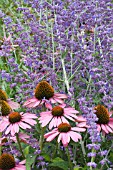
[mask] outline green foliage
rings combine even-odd
[[[49,164],[49,167],[56,167],[61,168],[58,170],[62,169],[60,170],[68,170],[68,162],[65,161],[58,157],[54,159],[53,159],[51,164]]]

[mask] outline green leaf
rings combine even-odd
[[[31,165],[35,162],[36,156],[37,155],[33,156],[31,155],[33,154],[29,154],[28,156],[27,154],[26,161],[26,170],[31,170]]]
[[[53,160],[51,161],[54,162],[49,165],[50,167],[54,166],[52,167],[58,167],[63,169],[64,170],[68,170],[68,162],[65,161],[58,157]]]
[[[27,146],[24,150],[24,155],[28,155],[29,154],[29,150],[30,146]]]
[[[66,51],[63,52],[61,56],[62,59],[64,59],[68,53],[67,49]]]

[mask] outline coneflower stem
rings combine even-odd
[[[16,138],[18,143],[19,149],[24,159],[25,159],[25,156],[22,149],[20,142],[18,133],[16,133]]]
[[[42,127],[41,130],[41,134],[39,143],[40,147],[41,152],[43,148],[44,135],[45,129],[47,127]]]
[[[70,170],[73,170],[72,163],[70,157],[70,155],[68,147],[64,148],[66,149],[66,151],[68,159]]]

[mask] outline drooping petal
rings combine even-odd
[[[56,128],[54,129],[50,132],[46,133],[44,136],[44,138],[47,138],[59,130]]]
[[[63,146],[66,147],[68,145],[69,137],[67,133],[61,133],[62,137],[62,140],[61,138]]]
[[[74,119],[68,115],[65,114],[65,117],[73,121],[75,121],[75,119]]]
[[[58,117],[57,120],[57,126],[59,126],[62,122],[60,117]]]
[[[109,133],[107,129],[104,124],[101,124],[101,126],[102,130],[106,133]]]
[[[79,112],[73,108],[64,108],[64,111],[69,113],[73,113],[78,114]]]
[[[59,143],[62,138],[62,134],[60,133],[58,137],[58,141],[57,139],[58,143]]]
[[[67,97],[67,95],[65,94],[55,93],[54,96],[62,99],[66,99]]]
[[[52,127],[57,127],[55,126],[57,122],[55,121],[58,121],[53,118],[49,124],[49,129],[52,129]]]
[[[31,118],[34,119],[32,118],[37,118],[37,116],[35,114],[25,113],[24,112],[23,117]],[[21,113],[20,112],[20,114],[21,114]]]
[[[86,119],[82,116],[77,116],[76,121],[79,122],[86,122]]]
[[[12,125],[11,125],[6,129],[5,133],[6,135],[11,131]]]
[[[3,132],[9,124],[9,122],[7,121],[1,121],[0,124],[0,131]]]
[[[80,122],[82,123],[78,123],[77,126],[80,127],[86,127],[86,122]]]
[[[50,136],[45,140],[49,142],[53,140],[59,133],[58,131],[56,132],[55,133],[50,135]]]
[[[11,99],[8,99],[7,101],[11,108],[14,109],[18,109],[20,106],[20,104],[16,102],[11,101]]]
[[[113,130],[107,125],[105,125],[105,126],[108,131],[109,132],[113,133]]]
[[[63,123],[68,123],[69,125],[69,122],[64,118],[66,117],[62,116],[61,117]]]
[[[56,97],[54,97],[54,100],[59,103],[63,104],[64,102],[64,101]]]
[[[51,110],[52,110],[52,106],[49,102],[45,102],[45,107]]]
[[[73,127],[72,126],[71,130],[79,132],[83,132],[87,130],[85,128]]]
[[[22,129],[31,128],[31,126],[29,126],[29,125],[22,122],[17,123],[19,124],[19,125]]]
[[[81,139],[82,137],[80,134],[72,131],[71,130],[69,134],[73,141],[78,142],[78,139]]]
[[[98,123],[97,125],[97,131],[100,132],[101,131],[101,127]]]
[[[29,124],[34,126],[34,125],[38,123],[35,121],[35,120],[27,118],[24,118],[21,120]]]
[[[14,126],[15,132],[18,133],[19,131],[19,127],[17,123],[15,123]]]

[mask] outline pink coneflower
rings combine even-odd
[[[46,137],[46,141],[50,142],[51,141],[57,136],[58,136],[58,144],[60,141],[61,140],[64,147],[66,147],[70,141],[70,137],[74,142],[79,142],[77,141],[83,137],[78,133],[76,132],[83,132],[87,129],[83,128],[75,127],[71,127],[70,124],[66,123],[62,123],[58,126],[59,127],[52,130],[52,131],[45,134],[44,137],[45,139]]]
[[[65,99],[68,97],[64,94],[55,93],[53,88],[49,83],[45,81],[41,81],[36,87],[34,95],[32,98],[27,100],[24,104],[24,106],[28,107],[29,108],[33,108],[39,105],[46,104],[44,105],[48,108],[52,108],[51,103],[55,103],[57,102],[61,104],[65,102],[61,99]]]
[[[23,129],[31,128],[31,126],[34,126],[37,122],[34,120],[32,120],[37,118],[37,116],[33,114],[27,113],[24,114],[23,112],[19,113],[17,112],[13,112],[9,114],[8,117],[3,117],[3,118],[0,122],[0,130],[2,133],[5,129],[5,134],[8,135],[6,134],[11,133],[12,136],[14,136],[16,132],[17,134],[19,131],[19,127]]]
[[[66,108],[65,109],[66,104],[61,105],[57,106],[56,106],[51,109],[49,110],[51,111],[41,112],[40,115],[41,117],[39,119],[39,124],[40,122],[42,127],[43,127],[47,125],[48,123],[49,125],[49,129],[52,129],[52,127],[58,127],[59,124],[64,123],[69,123],[67,119],[74,121],[76,121],[74,120],[78,117],[74,114],[80,113],[78,111],[73,108],[70,107]]]
[[[8,99],[6,92],[0,89],[0,105],[2,101],[6,101],[10,106],[12,109],[17,109],[21,106],[16,102],[14,102],[10,99]]]
[[[6,145],[4,144],[7,142],[9,141],[7,140],[12,140],[10,141],[17,143],[17,139],[16,136],[13,136],[9,137],[4,137],[0,138],[0,146]],[[20,142],[27,143],[27,139],[28,139],[31,137],[24,133],[19,132],[21,133],[18,133],[18,134],[20,141]]]
[[[16,163],[14,158],[13,155],[12,155],[8,153],[3,153],[0,157],[0,170],[26,170],[25,161],[25,160],[22,161],[18,163]]]
[[[31,137],[26,134],[21,132],[19,133],[18,134],[20,142],[27,143],[29,142],[27,140]],[[16,136],[11,136],[10,139],[16,143],[17,143],[17,139]]]
[[[97,129],[100,133],[102,131],[103,134],[107,134],[111,132],[112,134],[113,132],[113,118],[111,118],[109,117],[113,114],[109,112],[108,113],[108,109],[102,105],[98,105],[94,108],[96,112],[94,113],[97,115],[98,121],[96,122],[97,124]]]

